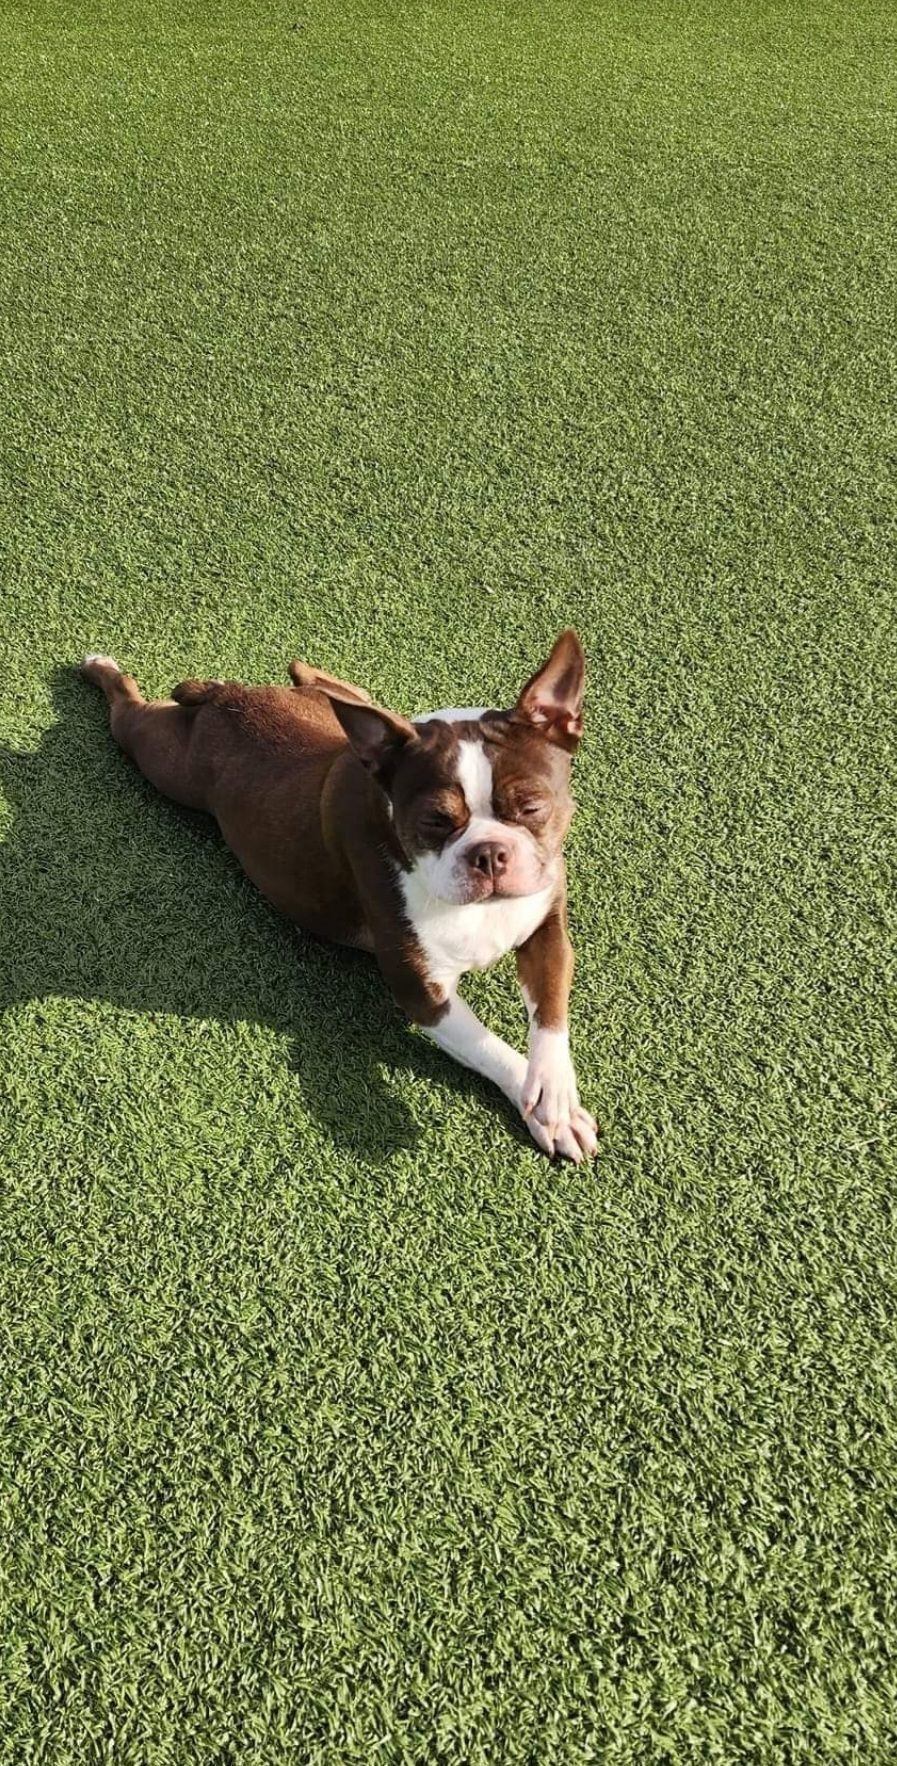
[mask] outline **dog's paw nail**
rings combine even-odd
[[[590,1158],[596,1154],[598,1149],[598,1140],[600,1131],[594,1118],[585,1110],[580,1105],[571,1114],[571,1121],[574,1132],[585,1155]]]
[[[543,1124],[531,1113],[524,1119],[534,1141],[541,1151],[549,1157],[553,1157],[553,1143],[550,1139]]]
[[[560,1125],[555,1139],[556,1152],[566,1159],[578,1165],[582,1163],[584,1155],[582,1146],[572,1125],[568,1122]]]

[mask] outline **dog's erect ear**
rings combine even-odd
[[[417,738],[417,733],[409,720],[383,707],[342,696],[342,692],[320,685],[318,689],[325,693],[357,757],[383,785],[387,785],[407,744]]]
[[[585,659],[579,638],[572,629],[566,629],[558,638],[547,660],[524,687],[512,712],[512,721],[526,722],[553,742],[571,752],[575,751],[582,734],[582,709],[585,681]]]

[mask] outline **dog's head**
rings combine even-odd
[[[570,629],[561,634],[545,664],[530,678],[510,711],[440,712],[414,722],[376,705],[348,701],[328,692],[332,707],[354,751],[387,793],[399,846],[431,895],[453,905],[535,893],[552,883],[574,808],[569,790],[570,764],[582,733],[584,658],[578,636]]]

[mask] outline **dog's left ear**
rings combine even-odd
[[[582,710],[585,681],[585,661],[582,647],[576,632],[567,628],[558,638],[547,660],[525,685],[511,714],[513,721],[526,722],[539,731],[549,740],[573,753],[582,737]]]
[[[340,682],[340,690],[327,686],[321,687],[356,756],[385,789],[389,788],[392,776],[406,747],[417,739],[417,733],[409,720],[375,703],[348,696],[356,692],[351,686],[347,689]]]

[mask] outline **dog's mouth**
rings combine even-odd
[[[504,901],[520,899],[539,894],[545,885],[544,876],[525,886],[516,885],[511,881],[495,880],[486,876],[465,879],[464,893],[460,896],[459,905],[489,901]]]

